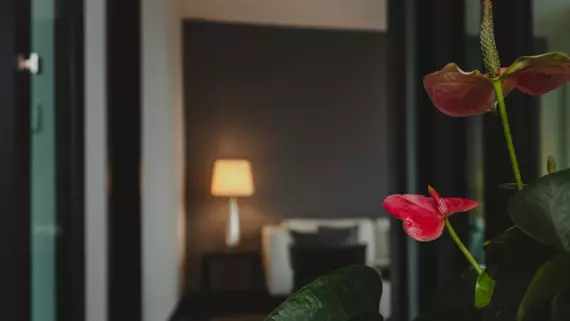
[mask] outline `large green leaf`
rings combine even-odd
[[[374,316],[379,314],[379,307],[382,290],[382,281],[379,273],[371,267],[363,266],[352,266],[337,271],[314,281],[293,294],[265,319],[267,321],[334,321],[367,320],[381,320]]]
[[[542,265],[561,252],[556,249],[539,242],[522,232],[517,227],[513,227],[504,232],[499,236],[488,243],[486,247],[487,254],[488,271],[489,275],[497,282],[495,287],[493,296],[489,305],[483,309],[484,314],[483,321],[516,321],[517,309],[524,296],[529,284],[537,271]]]
[[[474,304],[475,286],[479,274],[471,268],[459,276],[452,279],[430,297],[431,301],[428,305],[428,309],[422,312],[414,321],[481,321],[483,309],[477,309]]]
[[[568,321],[568,316],[570,316],[570,290],[566,290],[558,293],[552,300],[550,304],[550,310],[549,312],[551,321]]]
[[[570,287],[570,254],[566,253],[562,253],[542,265],[535,274],[527,289],[523,299],[518,307],[517,316],[517,321],[527,321],[538,320],[548,308],[551,301],[556,295]]]
[[[509,213],[514,222],[526,233],[539,241],[566,251],[570,251],[570,170],[565,170],[544,176],[535,183],[528,186],[514,196],[509,203]]]

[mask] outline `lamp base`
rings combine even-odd
[[[226,229],[226,244],[229,248],[233,248],[239,245],[240,235],[239,209],[239,207],[236,198],[229,198],[229,214]]]

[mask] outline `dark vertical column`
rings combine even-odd
[[[468,191],[467,154],[467,119],[447,117],[436,110],[423,88],[423,75],[441,69],[448,61],[462,64],[465,60],[465,42],[463,1],[449,0],[402,1],[402,0],[389,1],[389,52],[387,64],[390,69],[389,102],[391,124],[390,139],[392,146],[392,158],[391,169],[395,174],[391,185],[394,192],[427,194],[427,186],[432,185],[444,196],[466,196]],[[407,320],[427,304],[439,286],[468,265],[446,232],[440,241],[428,243],[415,243],[410,241],[400,228],[401,222],[394,222],[392,242],[393,259],[394,305],[395,320]],[[453,222],[460,235],[466,240],[467,215],[454,217]]]
[[[26,0],[0,0],[0,319],[5,320],[30,320],[30,278],[30,212],[29,203],[30,161],[29,110],[30,82],[28,73],[16,71],[16,58],[19,53],[27,55],[30,50],[30,2]]]
[[[497,185],[507,182],[514,182],[511,165],[506,146],[500,119],[495,114],[487,114],[485,118],[484,132],[485,136],[485,182],[486,228],[487,238],[492,238],[513,224],[507,215],[507,200],[514,192],[499,189]],[[495,34],[502,65],[507,67],[518,57],[535,53],[534,46],[532,4],[532,0],[503,0],[493,1],[494,9]],[[513,138],[521,170],[523,181],[533,181],[538,177],[539,163],[539,137],[539,111],[536,98],[525,95],[519,92],[513,92],[506,99]]]
[[[72,0],[56,0],[55,40],[56,100],[56,143],[57,175],[57,219],[61,232],[57,240],[56,276],[57,282],[57,319],[61,321],[79,321],[85,319],[85,299],[84,228],[84,134],[84,109],[83,34],[83,2]]]
[[[108,119],[109,205],[108,215],[109,233],[108,239],[109,267],[108,271],[109,279],[109,321],[141,320],[141,220],[140,187],[141,127],[140,76],[141,37],[140,22],[141,9],[140,0],[107,0],[107,86],[108,102],[107,115]]]
[[[427,194],[427,186],[431,185],[443,196],[465,197],[468,192],[468,169],[467,165],[468,139],[468,118],[455,118],[444,115],[434,107],[422,85],[423,75],[442,69],[448,62],[455,62],[461,66],[465,66],[464,2],[455,0],[429,0],[418,2],[417,49],[418,86],[416,91],[417,99],[417,126],[418,170],[417,185],[420,193]],[[447,232],[438,241],[420,244],[420,305],[423,309],[430,301],[437,289],[456,275],[468,265]],[[450,219],[463,240],[467,240],[468,215],[456,215]]]
[[[388,72],[387,91],[387,114],[390,120],[388,129],[389,137],[389,166],[391,175],[389,187],[392,193],[406,193],[406,182],[407,178],[406,163],[407,155],[406,136],[406,112],[409,94],[407,88],[406,69],[410,67],[406,54],[408,43],[409,33],[416,33],[407,27],[409,17],[406,12],[411,1],[403,0],[388,0],[388,25],[387,68]],[[408,240],[398,220],[393,219],[391,223],[393,227],[390,234],[390,250],[391,256],[390,279],[393,289],[391,306],[392,320],[408,320],[410,300],[408,278],[407,244]]]

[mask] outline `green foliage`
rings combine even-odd
[[[530,284],[518,309],[517,316],[517,321],[529,321],[536,320],[542,316],[545,311],[549,308],[549,304],[554,298],[558,294],[570,287],[570,254],[566,253],[562,253],[543,264],[538,270],[534,276]]]
[[[513,197],[509,204],[509,214],[517,225],[506,230],[500,235],[484,244],[488,259],[488,269],[480,276],[473,270],[469,270],[441,290],[428,310],[414,321],[552,321],[567,320],[570,312],[570,252],[570,218],[570,169],[552,173],[527,186]],[[382,288],[381,279],[378,272],[368,267],[356,266],[343,269],[317,280],[295,293],[270,315],[265,321],[384,321],[378,311]]]
[[[493,248],[497,248],[503,245],[503,246],[516,241],[526,239],[526,235],[516,226],[512,226],[514,227],[509,228],[495,238],[484,243],[483,246],[486,249]]]
[[[544,176],[535,183],[528,186],[514,196],[509,203],[509,213],[514,222],[526,233],[541,242],[565,251],[570,251],[570,170],[565,170]]]
[[[470,268],[458,277],[454,278],[435,294],[432,302],[430,302],[428,310],[423,312],[415,321],[454,321],[458,320],[465,321],[480,321],[482,317],[482,310],[478,309],[474,306],[475,285],[478,278],[477,272]]]
[[[527,288],[541,266],[559,253],[556,249],[547,246],[531,238],[516,226],[513,226],[495,238],[485,243],[484,247],[488,254],[489,267],[485,272],[495,280],[494,290],[486,293],[493,293],[487,306],[477,309],[477,303],[476,284],[487,278],[479,277],[474,270],[470,270],[462,275],[460,279],[455,280],[439,291],[437,297],[428,310],[414,321],[454,321],[458,320],[465,321],[516,321],[517,309],[527,292]],[[546,321],[549,319],[536,319],[536,321]]]
[[[491,302],[484,310],[484,321],[506,320],[511,321],[516,319],[517,309],[526,292],[528,285],[536,272],[542,264],[558,253],[555,249],[538,242],[524,233],[517,227],[513,227],[508,229],[492,241],[487,242],[486,249],[488,254],[489,268],[489,273],[497,283],[495,289]]]
[[[550,317],[551,321],[567,321],[570,314],[570,290],[566,290],[558,293],[552,300],[550,304]]]
[[[476,308],[481,308],[485,307],[489,305],[491,301],[496,283],[487,273],[488,272],[484,271],[479,276],[476,282],[475,289],[475,304]]]
[[[523,190],[514,195],[509,203],[509,213],[516,225],[506,230],[501,235],[483,244],[487,254],[488,270],[477,281],[471,280],[475,286],[489,291],[474,290],[475,296],[459,291],[456,283],[453,292],[444,289],[450,302],[437,302],[437,307],[429,309],[417,321],[475,320],[480,321],[558,321],[570,319],[570,252],[570,223],[570,170],[558,171],[551,158],[548,169],[549,173],[533,184],[525,185]],[[469,306],[455,302],[466,302],[473,299],[476,307],[484,307],[479,310],[474,310],[474,306]],[[508,182],[499,187],[509,189],[515,189],[516,185]],[[486,280],[493,280],[497,282],[488,284],[489,289],[485,289]],[[555,54],[542,57],[557,58]],[[494,291],[490,289],[494,284]]]
[[[517,186],[516,183],[503,183],[499,185],[499,188],[503,189],[512,190],[517,190]],[[526,184],[523,184],[523,187],[526,187]]]
[[[265,321],[381,321],[383,317],[379,316],[379,308],[382,291],[382,281],[379,273],[371,267],[363,266],[352,266],[337,271],[314,281],[293,294],[281,305],[267,317]]]

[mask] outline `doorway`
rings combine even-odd
[[[0,290],[0,308],[3,320],[61,321],[84,319],[83,212],[83,65],[82,2],[69,0],[2,0],[0,4],[0,143],[0,174],[2,178],[0,185],[0,244],[0,281],[3,286]]]

